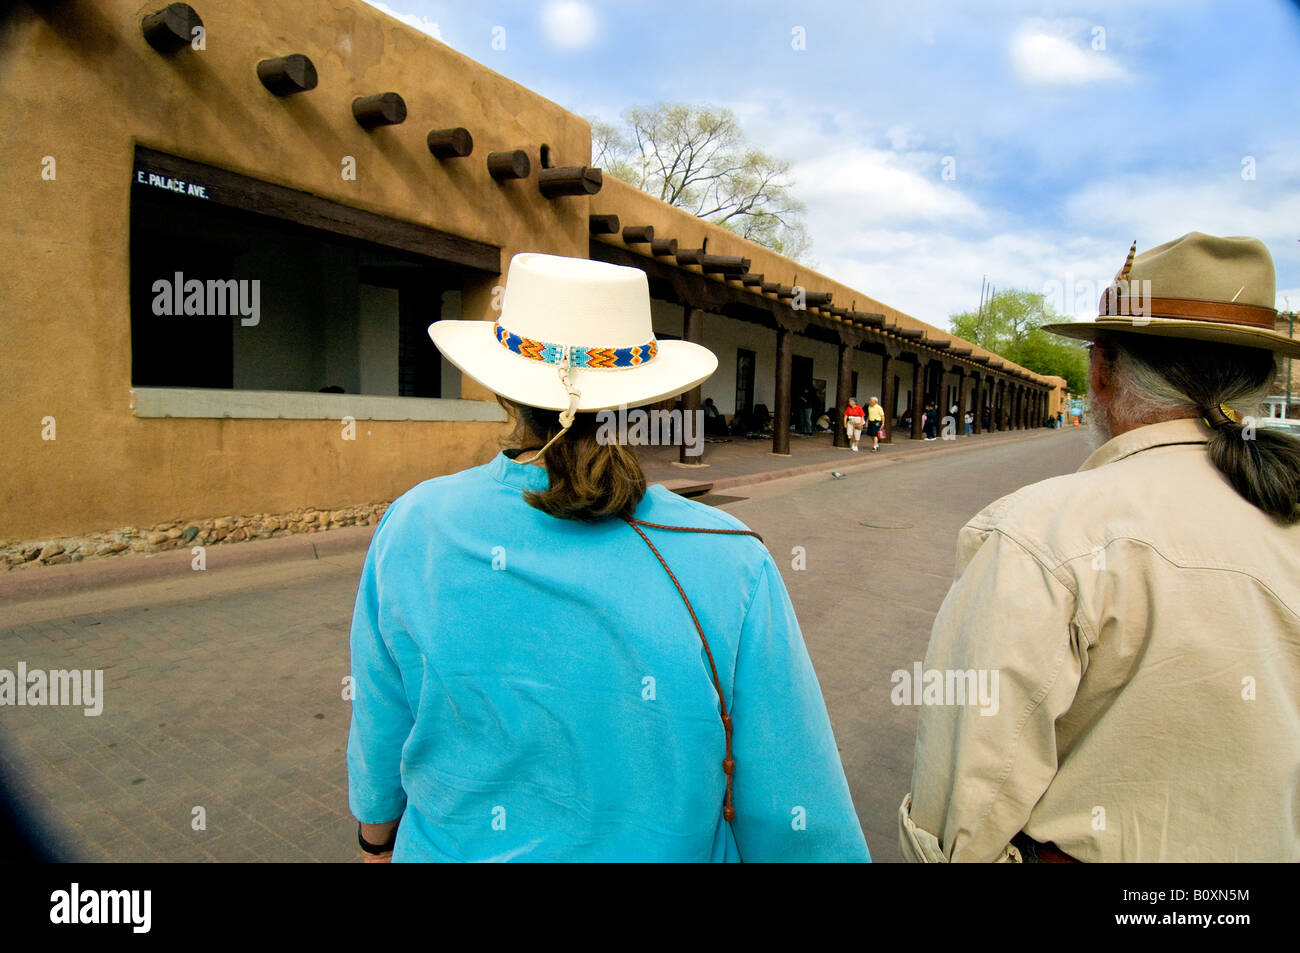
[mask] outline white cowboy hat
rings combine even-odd
[[[573,412],[645,405],[681,394],[707,379],[717,368],[717,357],[705,347],[681,340],[658,341],[653,333],[649,289],[645,273],[639,269],[590,260],[524,252],[511,258],[500,315],[496,322],[477,320],[440,320],[429,326],[428,333],[441,353],[462,372],[508,400],[535,408]]]
[[[1195,231],[1135,256],[1135,241],[1126,262],[1099,302],[1099,317],[1094,321],[1043,325],[1042,330],[1077,339],[1095,340],[1100,333],[1110,331],[1189,339],[1273,350],[1289,357],[1300,357],[1300,340],[1278,333],[1274,265],[1266,246],[1256,238],[1212,236]]]

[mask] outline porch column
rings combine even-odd
[[[886,430],[885,443],[891,443],[893,439],[894,427],[894,413],[896,402],[896,390],[894,384],[896,357],[887,350],[882,356],[882,381],[880,398],[884,415]]]
[[[834,434],[833,447],[848,448],[849,444],[844,422],[844,413],[849,397],[857,396],[850,393],[852,360],[854,346],[843,339],[839,344],[836,396],[833,417]]]
[[[958,409],[954,415],[954,436],[960,436],[965,434],[964,416],[966,408],[966,379],[962,365],[956,363],[951,370],[957,380],[955,403]]]
[[[703,312],[686,304],[683,310],[683,340],[698,344],[702,343]],[[687,415],[696,415],[702,406],[702,385],[698,385],[682,395],[683,429]],[[704,452],[696,456],[689,456],[684,438],[679,445],[679,463],[689,465],[704,465]],[[702,450],[704,436],[702,428],[692,428],[692,432],[697,434]]]
[[[924,378],[924,367],[922,361],[922,357],[918,352],[914,366],[911,433],[911,439],[921,439],[923,435],[921,420],[926,396],[924,392],[925,383]]]
[[[773,434],[772,453],[780,455],[789,455],[791,400],[793,331],[783,326],[777,326],[777,361],[775,385],[775,407],[773,413]]]
[[[973,416],[972,429],[972,435],[981,433],[982,391],[983,376],[977,372],[973,375],[973,384],[971,402],[971,411]]]

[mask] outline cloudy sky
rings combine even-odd
[[[1279,307],[1300,308],[1300,2],[1296,0],[1136,0],[1099,2],[908,0],[839,2],[556,0],[549,2],[396,0],[372,4],[437,37],[459,51],[577,113],[615,120],[626,107],[667,101],[729,106],[738,114],[748,140],[793,164],[794,191],[807,205],[813,257],[820,271],[941,327],[950,313],[977,306],[983,276],[997,286],[1048,291],[1060,312],[1088,312],[1136,237],[1140,251],[1192,230],[1263,238],[1278,264]]]

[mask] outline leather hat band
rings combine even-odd
[[[1111,288],[1102,295],[1099,305],[1099,317],[1147,318],[1154,317],[1232,324],[1272,331],[1276,330],[1276,310],[1262,306],[1196,299],[1157,297],[1131,299],[1128,295],[1114,294]]]

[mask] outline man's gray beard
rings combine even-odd
[[[1094,396],[1090,396],[1089,403],[1089,440],[1094,450],[1105,444],[1112,439],[1109,416],[1109,407]]]

